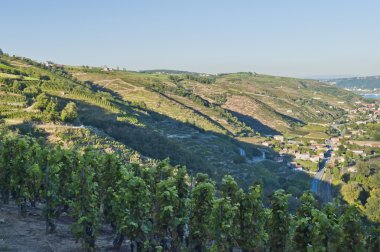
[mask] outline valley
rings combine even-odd
[[[18,139],[24,139],[31,150],[37,145],[43,148],[53,148],[53,154],[44,154],[48,160],[62,159],[57,167],[70,165],[62,156],[78,156],[78,165],[84,161],[92,169],[88,175],[95,181],[106,175],[112,185],[114,179],[131,187],[128,181],[107,173],[106,165],[122,173],[127,166],[137,178],[144,177],[146,189],[154,195],[156,183],[149,180],[153,175],[159,185],[162,179],[156,176],[165,176],[168,181],[173,177],[183,179],[193,191],[193,179],[200,185],[223,191],[226,184],[242,192],[252,193],[252,185],[260,185],[262,197],[262,207],[271,206],[273,197],[278,193],[289,199],[289,212],[294,214],[307,197],[314,197],[318,204],[332,204],[335,199],[357,205],[371,221],[378,221],[379,215],[372,207],[377,201],[376,186],[367,181],[375,181],[379,170],[374,161],[380,157],[378,129],[380,118],[379,101],[364,100],[360,95],[317,81],[265,75],[247,72],[213,75],[162,70],[138,72],[101,67],[60,65],[52,62],[41,63],[22,57],[3,55],[0,59],[0,111],[3,144],[11,144]],[[104,249],[111,246],[109,240],[115,230],[101,233],[98,245]],[[37,219],[43,216],[42,210],[49,204],[47,199],[39,208],[19,202],[22,207],[28,207],[28,214],[38,211]],[[59,224],[66,232],[69,224],[75,227],[77,215],[71,213],[67,222]],[[47,166],[40,164],[35,176],[41,177],[49,172]],[[7,215],[2,216],[8,224],[13,215],[10,206],[6,206]],[[113,198],[117,191],[110,195],[104,187],[104,204],[109,204],[107,197]],[[7,160],[7,147],[3,147],[3,159]],[[77,248],[70,239],[70,249]],[[176,177],[181,171],[185,172],[181,178]],[[67,207],[75,204],[71,202],[61,206]],[[103,218],[115,218],[106,214]]]
[[[379,1],[145,1],[55,1],[41,0],[36,1],[2,1],[0,5],[0,147],[0,252],[342,252],[380,252],[380,64]]]

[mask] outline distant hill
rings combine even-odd
[[[327,82],[335,85],[342,88],[350,88],[350,89],[354,88],[359,89],[357,88],[364,89],[380,89],[380,76],[370,76],[366,77],[356,77],[350,78],[332,79],[327,81]]]
[[[150,70],[141,70],[138,72],[143,73],[154,73],[171,74],[192,74],[197,75],[200,73],[186,71],[178,70],[162,69],[154,69]]]

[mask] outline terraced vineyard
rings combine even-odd
[[[0,114],[7,125],[29,132],[42,131],[47,139],[62,139],[63,135],[51,130],[47,133],[45,125],[53,125],[57,129],[63,125],[77,127],[92,127],[100,138],[105,135],[142,156],[154,159],[170,158],[172,164],[186,165],[190,173],[201,171],[209,173],[218,181],[225,174],[232,174],[244,188],[254,181],[263,181],[267,193],[279,187],[286,188],[295,183],[301,191],[308,188],[309,176],[300,174],[295,175],[284,166],[273,161],[253,162],[246,162],[246,158],[262,155],[260,149],[267,148],[256,144],[267,134],[293,134],[302,125],[318,120],[326,121],[338,119],[344,115],[344,109],[360,98],[348,92],[314,81],[277,77],[248,73],[225,74],[216,76],[202,76],[195,74],[170,74],[150,72],[139,73],[124,71],[116,71],[106,72],[99,68],[60,66],[46,66],[28,59],[3,55],[0,64],[0,100],[2,107]],[[62,121],[61,116],[63,110],[70,102],[74,102],[77,109],[77,117],[70,121]],[[240,149],[244,149],[246,157],[240,156]],[[284,175],[291,180],[283,180]],[[266,149],[270,154],[274,151]]]

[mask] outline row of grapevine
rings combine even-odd
[[[15,106],[2,103],[0,103],[1,104],[0,109],[0,113],[8,112],[12,111],[16,111],[18,109],[16,108],[15,107]]]
[[[43,116],[42,112],[34,112],[18,110],[13,110],[9,111],[0,111],[0,115],[7,118],[12,119],[20,118],[23,119],[35,119],[37,120],[42,118]]]
[[[45,205],[46,231],[51,232],[56,230],[55,220],[65,211],[74,219],[72,230],[75,237],[82,242],[85,249],[93,251],[96,247],[96,239],[103,225],[111,225],[115,232],[114,246],[119,248],[127,237],[131,241],[131,247],[141,251],[231,251],[237,248],[248,251],[380,251],[379,229],[363,223],[360,211],[353,206],[349,207],[336,204],[329,204],[320,209],[311,192],[306,192],[301,199],[301,205],[294,216],[288,212],[288,195],[282,190],[278,190],[270,196],[270,208],[266,208],[263,203],[263,190],[260,184],[255,184],[245,193],[231,176],[225,176],[219,188],[204,174],[198,174],[195,178],[189,177],[184,167],[174,167],[166,160],[151,166],[124,163],[116,155],[103,153],[89,148],[81,149],[63,149],[59,146],[47,146],[32,138],[3,131],[0,135],[0,189],[2,202],[6,204],[11,199],[18,203],[22,216],[27,216],[27,206],[41,202]]]
[[[42,88],[43,90],[60,91],[70,91],[76,86],[72,85],[69,85],[69,83],[55,82],[48,81],[43,83]]]
[[[6,95],[6,93],[8,93],[20,95],[23,95],[22,91],[9,87],[2,87],[2,91],[4,91]]]
[[[83,100],[90,103],[90,104],[94,104],[106,109],[115,113],[119,113],[120,111],[120,109],[118,108],[109,101],[107,99],[96,96],[95,94],[74,90],[73,92],[68,94],[71,97],[79,100]]]
[[[26,100],[25,96],[20,95],[6,94],[0,94],[0,100],[3,101],[13,102],[24,103],[26,102]]]

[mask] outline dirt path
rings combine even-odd
[[[65,216],[59,218],[56,223],[57,227],[56,231],[51,234],[45,234],[45,222],[42,213],[42,206],[37,206],[37,208],[29,208],[28,216],[24,218],[18,215],[18,207],[12,203],[8,205],[1,205],[0,210],[0,251],[9,251],[32,252],[36,251],[40,252],[61,251],[83,251],[80,243],[76,243],[70,231],[70,225],[72,221],[69,217]],[[98,237],[97,242],[98,251],[112,251],[112,241],[114,236],[111,229],[104,227]],[[126,242],[121,251],[128,251]]]

